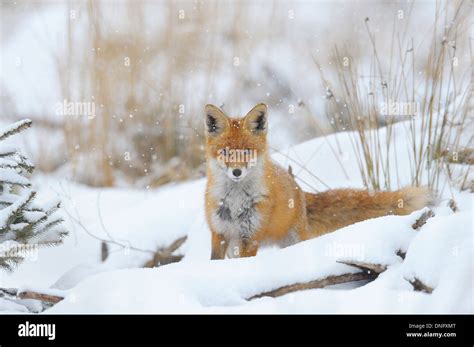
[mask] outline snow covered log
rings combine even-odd
[[[96,275],[108,277],[112,275],[114,279],[106,282],[115,283],[112,289],[104,283],[92,285],[96,290],[87,293],[89,298],[95,297],[102,298],[110,290],[117,298],[124,297],[129,298],[126,293],[144,290],[134,286],[139,284],[156,289],[158,295],[174,295],[171,290],[176,290],[176,294],[184,291],[199,301],[209,302],[204,287],[211,293],[218,291],[228,297],[241,300],[250,301],[266,297],[277,298],[290,293],[354,282],[356,287],[360,281],[370,282],[374,280],[390,266],[396,264],[400,264],[404,261],[397,253],[406,253],[412,238],[418,233],[413,228],[432,214],[428,208],[408,216],[389,216],[357,223],[330,234],[284,249],[264,252],[256,257],[202,262],[196,264],[186,261],[154,269],[142,270],[138,279],[131,281],[129,276],[131,269],[114,271],[115,276],[107,273]],[[14,293],[16,298],[25,299],[33,299],[52,304],[63,305],[64,296],[51,294],[46,290],[32,290],[0,289],[0,291]],[[165,264],[174,257],[174,252],[183,245],[187,238],[181,237],[165,247],[158,250],[155,256],[145,267],[152,267]],[[63,292],[66,296],[74,294],[75,300],[67,300],[66,306],[77,300],[76,293],[84,286],[81,282],[79,286]],[[412,283],[415,289],[430,293],[434,290],[428,286],[417,285],[421,280]],[[391,227],[380,228],[382,223]]]
[[[323,278],[314,280],[304,283],[298,283],[286,286],[273,290],[255,295],[247,299],[249,300],[260,298],[265,296],[276,297],[297,291],[311,289],[322,288],[334,285],[365,280],[375,280],[379,274],[383,272],[387,269],[387,265],[359,261],[355,260],[335,260],[339,263],[354,267],[363,271],[356,273],[348,273],[340,275],[333,275]],[[425,224],[428,219],[434,216],[434,214],[431,209],[426,209],[411,227],[417,231],[421,226]],[[410,281],[415,290],[420,290],[430,294],[434,289],[424,285],[420,280],[416,279],[414,281]],[[399,256],[404,253],[399,250],[395,253]],[[400,258],[404,259],[404,256]]]
[[[208,312],[211,307],[227,307],[257,302],[271,296],[277,299],[285,294],[311,292],[303,289],[323,288],[336,284],[351,282],[350,288],[360,287],[362,283],[355,281],[370,281],[363,288],[380,280],[372,281],[392,268],[401,268],[405,261],[396,253],[400,251],[410,256],[409,248],[412,241],[420,232],[411,227],[425,211],[421,210],[407,216],[388,216],[369,220],[351,225],[329,234],[282,249],[271,249],[261,252],[257,257],[219,260],[200,260],[183,258],[180,262],[156,268],[140,269],[126,269],[103,272],[85,279],[72,288],[65,290],[65,298],[47,311],[51,313],[72,312],[78,313],[125,312],[157,313],[172,312]],[[68,300],[71,295],[75,300]],[[380,274],[378,272],[387,269]]]

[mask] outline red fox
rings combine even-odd
[[[205,106],[207,175],[208,179],[205,196],[206,210],[206,218],[212,234],[212,246],[211,259],[222,259],[227,257],[246,257],[256,255],[260,246],[274,244],[285,247],[301,241],[316,237],[362,220],[392,214],[405,215],[432,203],[432,192],[426,187],[409,187],[396,191],[371,194],[364,190],[348,189],[338,189],[315,194],[303,191],[296,182],[291,174],[272,161],[269,154],[267,143],[268,113],[266,104],[258,104],[242,118],[230,118],[218,107],[211,105]]]

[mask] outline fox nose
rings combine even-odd
[[[233,169],[232,173],[233,175],[233,176],[237,177],[241,176],[242,172],[241,169]]]

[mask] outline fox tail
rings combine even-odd
[[[312,235],[318,236],[357,222],[368,219],[388,215],[407,215],[426,206],[432,206],[435,202],[435,194],[427,187],[406,187],[396,191],[370,193],[366,190],[348,189],[337,189],[315,194],[311,193],[305,193],[307,216],[309,225],[309,229]]]

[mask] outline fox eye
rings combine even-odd
[[[224,148],[220,150],[220,154],[226,156],[227,154],[227,149]]]

